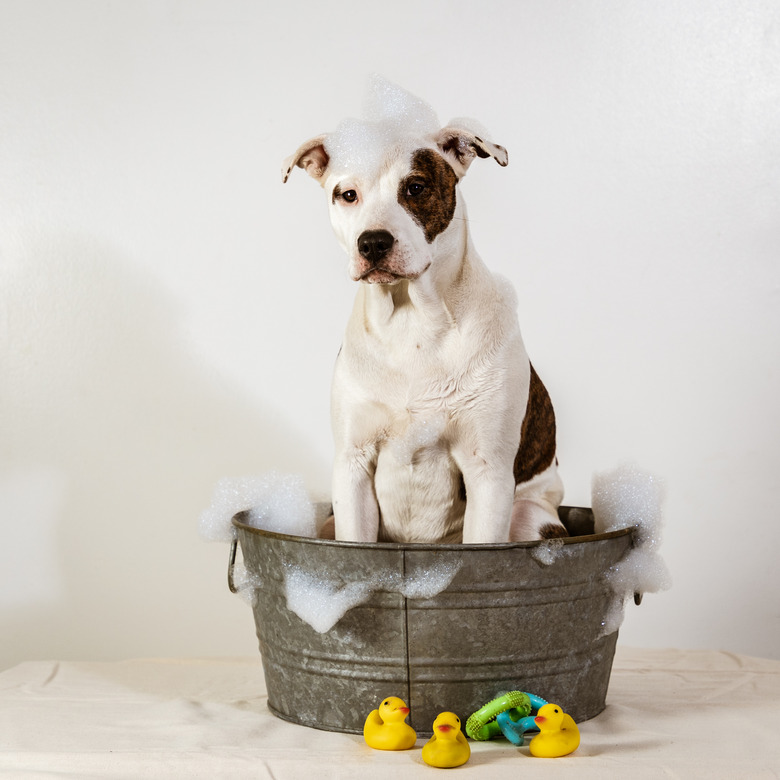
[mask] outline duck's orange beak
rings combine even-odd
[[[448,724],[444,724],[437,727],[438,730],[444,732],[449,732],[453,727]]]
[[[400,712],[407,714],[410,712],[410,708],[406,707],[399,707],[398,710]]]
[[[546,722],[546,717],[542,716],[538,716],[534,718],[534,722],[539,724],[542,723]]]

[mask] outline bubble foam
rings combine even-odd
[[[373,171],[381,164],[388,148],[398,144],[407,138],[433,136],[438,133],[440,127],[437,115],[430,105],[409,92],[375,74],[371,79],[364,103],[364,115],[362,119],[353,118],[342,121],[333,133],[326,138],[325,147],[330,157],[330,166],[332,170],[356,173]]]
[[[565,544],[563,538],[554,538],[546,541],[533,548],[531,552],[532,557],[544,566],[550,566],[560,557],[563,552]]]
[[[667,567],[659,552],[663,525],[663,505],[665,497],[665,487],[662,480],[632,464],[625,464],[612,470],[596,473],[592,482],[592,505],[597,533],[605,533],[626,528],[633,528],[633,548],[603,575],[613,594],[613,600],[603,625],[603,634],[608,635],[619,629],[623,621],[625,601],[635,593],[658,592],[671,588],[671,578]]]
[[[365,602],[377,591],[396,592],[409,599],[428,599],[433,598],[448,587],[462,565],[458,562],[443,562],[430,567],[421,567],[405,576],[391,570],[374,572],[370,577],[345,583],[341,581],[325,579],[296,565],[286,564],[284,572],[285,580],[284,586],[288,609],[319,633],[327,633],[341,620],[348,611]]]
[[[224,478],[217,483],[210,506],[199,516],[200,535],[207,541],[232,541],[234,533],[231,523],[232,517],[239,512],[247,511],[246,523],[266,531],[309,537],[316,537],[315,508],[309,499],[301,475],[283,474],[273,471],[257,476],[234,478]]]

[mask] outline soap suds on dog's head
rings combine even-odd
[[[440,127],[435,111],[425,102],[398,86],[378,76],[373,76],[364,103],[364,117],[360,119],[347,119],[340,123],[336,130],[326,138],[325,147],[330,159],[330,168],[337,172],[366,173],[375,170],[385,159],[387,149],[410,137],[435,136]]]
[[[245,523],[264,530],[299,536],[312,537],[316,536],[315,510],[307,494],[302,476],[283,474],[273,471],[262,475],[242,478],[225,478],[218,482],[209,508],[202,512],[199,520],[200,534],[205,540],[230,542],[235,534],[230,521],[236,513],[246,511]]]
[[[434,109],[425,101],[378,75],[374,75],[370,80],[363,104],[363,117],[346,119],[339,124],[336,130],[325,136],[323,144],[328,156],[328,169],[337,175],[363,176],[372,177],[388,160],[388,150],[395,149],[408,151],[407,144],[411,140],[417,148],[423,138],[432,144],[453,144],[460,149],[455,154],[470,156],[474,153],[466,148],[471,144],[461,136],[475,136],[487,142],[491,136],[484,126],[474,119],[463,117],[453,119],[443,128]],[[501,147],[496,147],[496,154],[492,154],[502,165],[506,165],[506,151]]]
[[[439,128],[438,118],[434,110],[429,104],[397,85],[376,74],[371,77],[364,101],[364,120],[376,123],[386,123],[395,125],[409,135],[423,135],[437,132]]]
[[[659,551],[663,524],[663,506],[665,490],[661,479],[631,464],[626,464],[615,469],[594,474],[592,485],[592,505],[597,533],[605,533],[626,528],[633,528],[633,548],[604,575],[614,595],[613,603],[604,622],[603,633],[607,635],[617,630],[622,623],[624,602],[635,593],[660,592],[671,587],[671,577]]]

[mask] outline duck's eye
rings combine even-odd
[[[407,188],[407,192],[409,196],[415,197],[420,195],[424,192],[425,188],[425,184],[419,181],[413,181],[408,184]]]
[[[389,705],[389,700],[387,700],[383,702],[383,706],[385,706]]]
[[[350,189],[345,191],[341,193],[341,198],[348,203],[354,203],[357,199],[357,193],[354,189]]]

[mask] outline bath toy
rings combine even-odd
[[[416,733],[405,721],[410,711],[403,700],[397,697],[392,696],[383,700],[378,709],[373,710],[366,718],[363,731],[365,742],[372,748],[382,750],[405,750],[414,746],[416,742]]]
[[[496,722],[504,736],[515,745],[520,746],[524,745],[524,736],[526,732],[532,731],[537,732],[540,728],[536,725],[534,715],[521,717],[516,709],[511,709],[501,712],[496,718]]]
[[[470,738],[480,741],[489,740],[502,734],[501,729],[496,722],[497,715],[509,709],[516,709],[520,718],[529,715],[531,711],[531,705],[530,698],[524,693],[520,691],[511,691],[492,700],[470,716],[466,723],[466,733]]]
[[[504,735],[502,729],[496,719],[500,713],[512,710],[512,720],[516,722],[530,715],[534,711],[548,703],[540,697],[520,691],[510,691],[490,701],[467,719],[466,726],[466,734],[473,739],[480,741],[492,739]]]
[[[441,712],[433,722],[433,734],[429,741],[422,747],[422,757],[427,765],[442,768],[450,768],[462,765],[468,761],[471,753],[469,744],[461,731],[461,721],[454,712]]]
[[[574,720],[557,705],[551,702],[541,707],[535,721],[541,732],[530,741],[529,749],[532,756],[541,757],[559,757],[567,755],[575,751],[580,743],[580,733]]]

